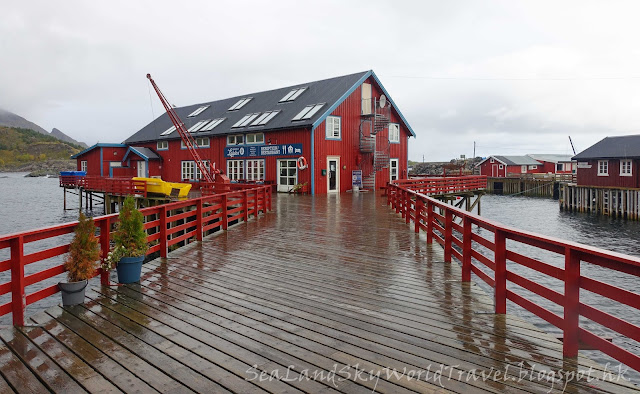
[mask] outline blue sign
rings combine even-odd
[[[302,144],[280,144],[276,145],[251,145],[231,146],[225,147],[224,154],[224,158],[238,158],[253,157],[276,156],[298,156],[302,155]]]
[[[352,186],[355,186],[362,187],[362,170],[352,170]]]

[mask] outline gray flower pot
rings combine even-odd
[[[61,291],[63,303],[63,306],[68,306],[82,304],[84,301],[85,295],[85,291],[88,283],[88,280],[82,281],[65,283],[67,282],[59,282],[58,285]]]

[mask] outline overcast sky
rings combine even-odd
[[[0,0],[0,107],[16,113],[50,130],[54,127],[85,143],[121,142],[164,111],[145,77],[149,71],[172,103],[181,106],[373,69],[418,135],[410,140],[409,157],[413,160],[439,161],[472,154],[475,140],[477,156],[540,153],[572,153],[567,136],[571,136],[578,152],[606,136],[640,134],[640,25],[640,2],[590,1],[290,1],[67,1],[28,1]]]

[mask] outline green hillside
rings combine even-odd
[[[48,135],[44,135],[33,130],[0,126],[0,169],[5,168],[9,168],[31,163],[44,162],[55,160],[69,160],[70,156],[82,150],[81,146],[60,140]]]

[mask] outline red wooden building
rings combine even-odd
[[[541,169],[540,173],[551,174],[571,174],[576,172],[576,162],[572,160],[572,155],[550,154],[528,154],[527,156],[541,163]]]
[[[542,163],[533,159],[528,156],[500,156],[494,155],[486,158],[476,165],[480,170],[480,175],[485,175],[491,177],[500,177],[517,176],[521,174],[540,173],[542,172]]]
[[[631,135],[629,136],[607,137],[577,155],[572,158],[577,161],[577,186],[589,186],[623,188],[640,188],[640,135]]]
[[[262,181],[276,185],[279,191],[288,191],[298,184],[308,184],[312,193],[343,192],[352,188],[352,171],[361,170],[363,186],[367,188],[381,188],[390,180],[407,178],[408,138],[416,135],[373,71],[368,71],[339,77],[177,108],[175,110],[195,139],[201,157],[207,166],[214,166],[226,173],[232,181]],[[79,170],[86,170],[89,175],[114,176],[138,176],[159,177],[167,181],[195,181],[202,177],[167,115],[163,114],[130,137],[122,144],[97,144],[76,155]]]

